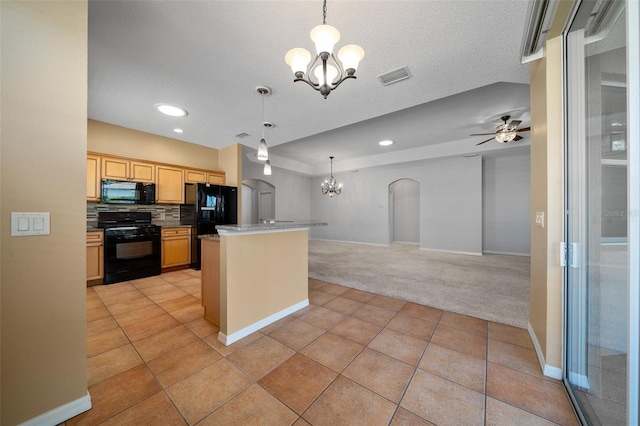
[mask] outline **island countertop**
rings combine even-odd
[[[227,225],[217,225],[216,229],[220,235],[233,235],[239,233],[251,233],[267,231],[289,230],[294,229],[304,229],[317,226],[328,226],[326,222],[315,221],[277,220],[266,220],[261,223],[255,224]]]

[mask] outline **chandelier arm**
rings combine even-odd
[[[356,79],[356,76],[352,75],[349,75],[345,76],[332,87],[332,90],[336,88],[344,81],[348,79]]]
[[[336,66],[339,72],[338,77],[337,75],[337,80],[333,79],[335,80],[332,83],[333,86],[332,89],[336,87],[340,83],[345,79],[343,77],[345,74],[343,67],[342,67],[340,62],[336,59],[333,53],[332,52],[330,56],[333,62]],[[337,81],[337,83],[334,82]],[[326,76],[325,79],[326,81]]]
[[[317,91],[320,91],[320,86],[315,84],[311,82],[306,79],[302,78],[295,78],[294,81],[295,82],[301,81],[307,84],[312,88]]]

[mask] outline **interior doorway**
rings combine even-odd
[[[242,180],[242,224],[258,223],[264,219],[275,219],[275,186],[265,181],[256,179]]]
[[[389,186],[389,217],[390,243],[402,243],[419,244],[420,240],[420,185],[418,181],[412,179],[404,178],[392,182]]]

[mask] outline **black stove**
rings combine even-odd
[[[109,284],[161,274],[161,227],[151,223],[152,217],[150,212],[98,212],[98,226],[104,229],[105,244],[104,257],[105,272],[104,283]]]

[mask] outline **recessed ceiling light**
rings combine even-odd
[[[391,140],[382,140],[384,141],[380,141],[379,144],[381,146],[389,146],[395,143]]]
[[[157,104],[156,107],[161,113],[171,116],[178,117],[182,117],[188,115],[187,111],[181,108],[170,105],[164,104]]]
[[[174,128],[173,131],[176,133],[181,133],[179,134],[183,133],[183,129],[178,128]]]

